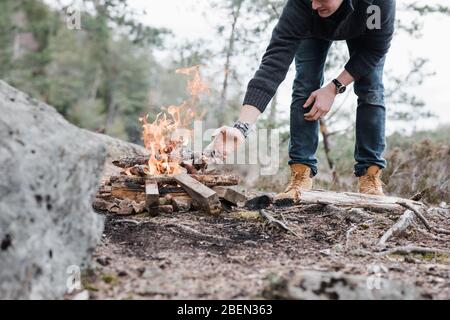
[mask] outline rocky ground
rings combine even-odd
[[[83,284],[91,299],[245,299],[278,298],[351,299],[367,298],[422,299],[450,299],[450,262],[448,253],[450,249],[450,236],[429,233],[418,222],[399,237],[392,237],[382,250],[377,245],[379,239],[397,220],[401,212],[391,214],[339,209],[335,207],[323,205],[310,205],[284,208],[269,208],[268,212],[279,221],[283,222],[291,231],[286,231],[261,218],[259,212],[236,209],[214,218],[200,212],[178,213],[150,218],[146,216],[122,217],[108,215],[102,241],[94,253],[94,265],[83,273]],[[431,224],[450,229],[449,209],[436,209],[427,216]],[[412,246],[439,250],[435,252],[404,252],[404,246]],[[399,247],[403,249],[391,252],[386,250]]]

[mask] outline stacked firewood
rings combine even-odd
[[[103,180],[93,203],[94,209],[115,214],[128,215],[149,212],[152,216],[161,213],[184,212],[192,210],[202,210],[214,215],[219,214],[224,207],[235,206],[246,201],[246,195],[237,188],[239,177],[235,175],[217,175],[206,173],[204,162],[197,165],[185,162],[179,165],[185,168],[185,172],[171,175],[166,174],[154,175],[147,174],[145,163],[146,157],[118,159],[112,163],[123,169],[121,175],[108,177]]]

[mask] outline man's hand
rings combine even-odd
[[[330,110],[334,102],[336,95],[336,89],[334,84],[330,82],[330,84],[312,93],[306,102],[303,107],[307,108],[314,103],[314,104],[310,112],[306,113],[304,116],[305,120],[310,121],[315,121],[324,117]]]
[[[245,140],[245,138],[241,131],[236,128],[227,126],[223,126],[215,131],[212,136],[214,140],[207,146],[205,150],[214,150],[217,156],[223,160],[225,159],[227,155],[234,153],[237,149]]]

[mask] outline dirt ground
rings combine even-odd
[[[85,289],[89,291],[90,299],[250,299],[273,298],[270,291],[274,280],[306,270],[341,272],[350,275],[371,275],[375,266],[381,277],[415,285],[420,291],[419,299],[450,299],[450,257],[444,253],[400,253],[384,254],[376,245],[379,239],[397,220],[401,212],[393,214],[349,211],[325,205],[311,205],[284,208],[268,208],[268,212],[290,228],[292,232],[282,230],[262,219],[257,211],[234,209],[215,217],[200,212],[178,213],[149,217],[144,215],[127,217],[107,215],[103,239],[94,254],[94,264],[84,272],[82,280]],[[418,224],[400,237],[393,237],[387,244],[387,249],[409,245],[450,250],[450,236],[431,234]],[[440,209],[427,216],[431,224],[450,229],[450,213],[448,209]]]

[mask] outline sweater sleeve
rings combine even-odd
[[[268,104],[275,94],[279,86],[285,78],[291,64],[293,60],[301,38],[307,34],[307,27],[310,20],[310,15],[311,8],[307,6],[306,2],[301,0],[289,0],[284,8],[279,20],[273,31],[271,40],[262,59],[260,66],[253,78],[249,83],[247,89],[243,104],[248,104],[256,107],[262,112],[265,110]]]
[[[396,1],[394,0],[381,0],[374,3],[380,8],[381,18],[381,28],[371,30],[367,29],[366,33],[357,40],[362,44],[351,56],[345,68],[352,76],[356,81],[369,74],[376,66],[379,62],[388,52],[394,32]]]

